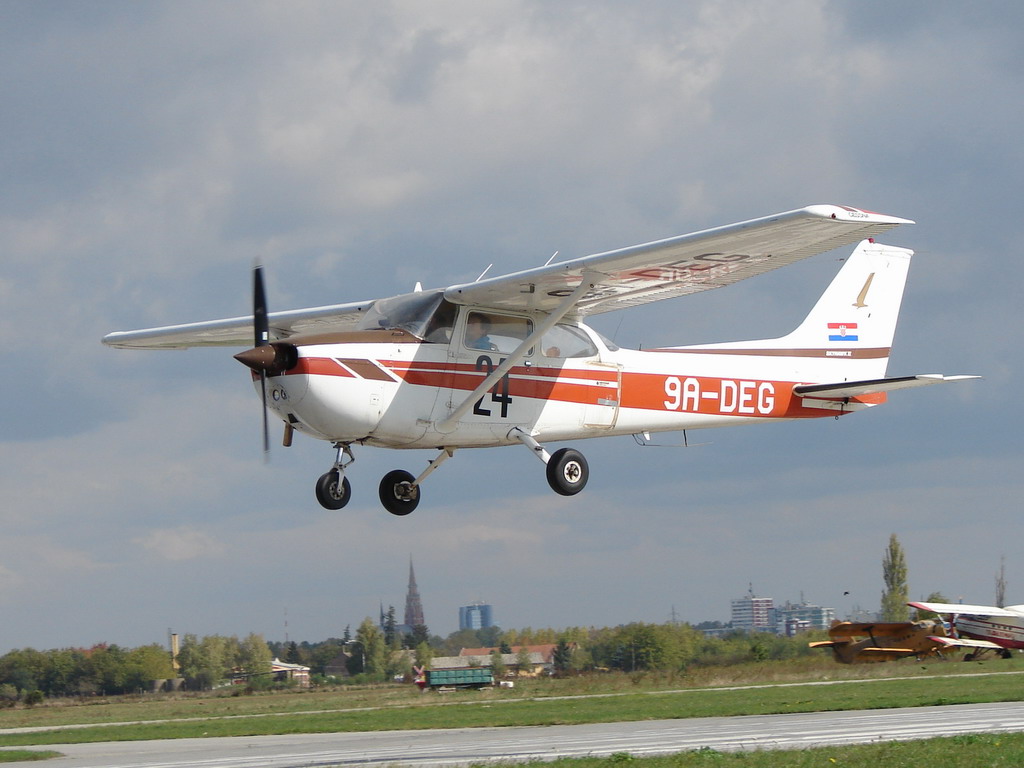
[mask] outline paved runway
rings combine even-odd
[[[888,740],[903,740],[979,732],[1024,731],[1024,702],[784,715],[686,719],[569,726],[494,728],[296,735],[60,745],[51,747],[67,756],[41,764],[55,768],[283,768],[363,765],[454,766],[485,762],[538,760],[628,752],[637,756],[681,752],[705,747],[722,751],[795,748]]]

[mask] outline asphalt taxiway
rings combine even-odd
[[[1024,701],[895,709],[651,721],[561,726],[482,728],[243,737],[56,745],[49,747],[65,755],[42,764],[53,768],[286,768],[368,765],[413,766],[417,768],[460,766],[472,763],[509,762],[629,753],[635,756],[666,754],[706,748],[722,751],[769,749],[794,749],[841,744],[917,739],[969,733],[1024,731]]]

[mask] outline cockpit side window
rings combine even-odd
[[[591,357],[598,354],[597,347],[583,331],[573,326],[559,324],[543,335],[540,347],[542,355],[547,358],[576,358]]]
[[[464,337],[464,344],[467,348],[508,354],[512,352],[529,336],[533,329],[533,322],[527,318],[474,311],[469,311],[467,318]]]

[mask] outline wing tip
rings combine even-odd
[[[870,211],[849,206],[830,204],[818,204],[805,207],[802,211],[814,216],[846,222],[860,223],[885,224],[893,226],[907,224],[915,224],[915,220]]]

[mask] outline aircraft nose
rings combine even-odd
[[[295,367],[298,361],[298,353],[294,344],[276,343],[257,346],[234,355],[234,358],[254,371],[263,372],[270,376],[278,375]]]
[[[269,344],[263,346],[255,347],[234,355],[235,359],[252,369],[256,371],[265,370],[273,364],[275,353],[273,349]]]

